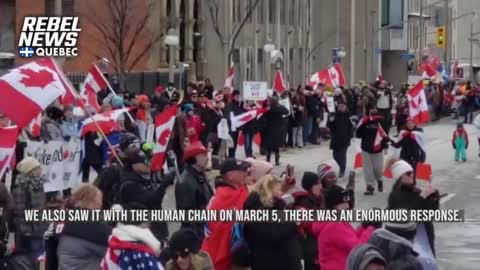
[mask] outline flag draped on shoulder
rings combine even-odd
[[[119,131],[120,127],[117,122],[120,116],[124,113],[128,112],[131,108],[124,108],[102,113],[96,114],[86,119],[83,123],[81,130],[81,137],[90,132],[97,132],[99,126],[106,136],[107,135],[114,131]]]
[[[329,67],[330,68],[323,69],[316,73],[311,76],[310,80],[309,85],[313,87],[318,84],[321,83],[325,84],[327,86],[337,87],[346,85],[345,84],[345,77],[341,65],[337,63]]]
[[[98,112],[100,110],[100,106],[97,100],[97,93],[104,89],[108,86],[108,82],[100,70],[96,65],[92,65],[88,73],[81,91],[80,95],[82,99],[85,106],[89,106]]]
[[[236,116],[232,114],[230,115],[231,123],[231,127],[232,131],[234,131],[245,124],[256,118],[258,118],[264,113],[268,110],[264,108],[259,108],[257,109],[251,110],[242,114]]]
[[[425,92],[423,88],[423,81],[420,80],[413,88],[408,91],[407,96],[409,107],[409,115],[414,121],[418,125],[420,125],[429,121],[430,121],[430,117],[427,104]]]
[[[402,130],[399,135],[399,141],[406,137],[409,137],[415,141],[419,145],[422,150],[426,152],[426,149],[424,139],[423,132],[414,130],[412,131]]]
[[[53,68],[54,64],[51,58],[36,60],[14,69],[0,78],[0,87],[1,91],[0,106],[0,110],[20,128],[24,128],[40,113],[49,105],[61,96],[66,93],[65,82],[61,79],[63,75],[60,70]]]
[[[376,124],[378,125],[376,135],[374,140],[374,144],[373,149],[376,151],[380,151],[383,147],[383,141],[387,136],[386,132],[384,131],[379,122]],[[365,125],[373,121],[377,121],[381,120],[381,116],[365,116],[360,119],[360,120],[357,125],[357,129],[364,125]]]
[[[124,241],[114,236],[110,236],[109,243],[109,247],[100,265],[100,269],[105,270],[121,270],[132,269],[159,270],[163,270],[163,268],[156,258],[154,251],[149,247],[140,243],[131,241]]]
[[[177,111],[177,104],[168,108],[164,111],[156,116],[155,121],[156,146],[153,153],[152,162],[152,171],[160,171],[165,161],[166,152],[168,143],[170,138],[171,137]]]
[[[16,126],[11,126],[13,127],[0,128],[0,177],[2,177],[7,168],[12,168],[16,165],[11,163],[15,161],[14,157],[16,143],[18,136],[19,132],[19,128]]]

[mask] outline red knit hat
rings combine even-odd
[[[200,154],[208,153],[208,151],[206,147],[199,141],[197,141],[188,145],[187,145],[184,151],[184,155],[183,157],[184,161],[185,161]]]
[[[164,92],[164,88],[162,86],[158,86],[157,88],[156,86],[155,92],[160,94]]]

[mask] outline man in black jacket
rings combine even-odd
[[[225,115],[229,120],[232,113],[235,116],[239,115],[245,112],[246,111],[243,107],[241,100],[240,90],[234,90],[233,93],[233,99],[232,101],[226,108],[227,113]],[[235,158],[236,148],[237,148],[238,136],[239,135],[238,131],[232,131],[231,130],[230,135],[233,141],[233,147],[229,148],[228,151],[228,157],[231,158]]]
[[[198,141],[186,146],[184,154],[184,160],[186,164],[180,181],[176,183],[175,190],[176,208],[183,210],[200,209],[202,210],[206,208],[213,194],[213,190],[209,182],[205,173],[208,161],[208,150]],[[182,228],[188,227],[193,229],[202,240],[204,236],[203,231],[204,223],[182,223]]]
[[[378,116],[376,109],[370,109],[369,115],[362,118],[357,126],[356,135],[357,138],[361,139],[361,145],[363,165],[364,176],[366,184],[366,190],[365,195],[373,195],[375,189],[373,184],[378,183],[378,191],[383,193],[383,164],[384,162],[383,151],[387,146],[387,142],[389,141],[388,136],[383,130],[380,124],[383,117]]]
[[[333,156],[338,165],[340,170],[339,174],[339,178],[343,178],[346,168],[346,155],[351,139],[353,136],[353,125],[350,119],[350,115],[348,111],[347,106],[344,102],[340,102],[337,106],[337,112],[331,115],[328,120],[327,127],[330,129],[331,135],[330,147],[333,151]]]

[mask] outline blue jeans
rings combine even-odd
[[[303,124],[303,142],[305,143],[310,140],[309,139],[312,131],[313,121],[313,117],[309,116],[305,119],[305,120]]]
[[[252,150],[253,140],[254,134],[249,133],[245,133],[244,136],[244,145],[245,153],[246,157],[252,157],[253,155],[253,148]]]

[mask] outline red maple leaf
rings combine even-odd
[[[44,88],[51,83],[54,82],[54,78],[52,74],[48,71],[44,69],[37,71],[27,68],[22,68],[19,72],[27,77],[23,77],[20,83],[24,84],[27,87],[39,87],[43,89]]]
[[[65,150],[63,154],[63,158],[64,160],[68,159],[69,155],[69,151],[67,150]]]
[[[168,129],[164,130],[160,135],[158,141],[161,145],[165,145],[167,144],[167,140],[168,140],[171,134],[171,131]]]

